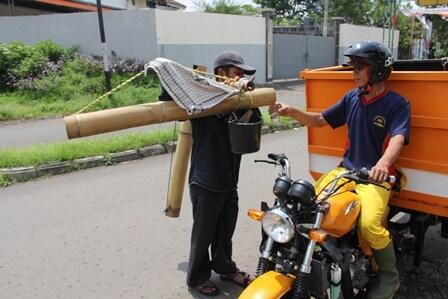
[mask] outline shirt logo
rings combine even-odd
[[[375,116],[373,120],[373,124],[378,127],[385,128],[386,124],[386,121],[384,117],[380,116]]]

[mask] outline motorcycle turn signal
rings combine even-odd
[[[258,221],[262,221],[263,218],[265,213],[262,211],[257,210],[253,209],[249,209],[247,212],[247,215],[252,219]]]
[[[309,238],[312,240],[316,241],[317,243],[321,243],[325,242],[325,241],[327,237],[327,233],[321,230],[311,230],[309,233]]]

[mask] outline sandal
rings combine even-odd
[[[194,289],[203,295],[208,296],[214,296],[218,294],[218,289],[214,283],[213,283],[209,280],[205,280],[205,281],[201,283],[197,286],[192,289]]]
[[[244,288],[248,286],[253,280],[253,278],[247,273],[242,271],[236,270],[238,271],[232,274],[221,274],[220,276],[221,280],[235,283],[235,284]]]

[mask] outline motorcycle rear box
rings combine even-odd
[[[397,162],[399,168],[407,178],[407,182],[403,187],[400,193],[391,198],[390,205],[440,216],[448,217],[448,74],[446,60],[429,60],[427,61],[399,61],[394,64],[394,69],[388,81],[388,85],[390,89],[404,96],[411,103],[411,125],[410,144],[405,146]],[[308,111],[315,112],[320,112],[332,105],[337,101],[349,90],[355,87],[352,78],[352,73],[349,67],[337,66],[333,67],[302,71],[299,76],[305,80],[306,102]],[[343,155],[347,133],[346,126],[333,130],[329,127],[319,128],[308,128],[308,146],[310,171],[315,179],[324,173],[337,166]]]

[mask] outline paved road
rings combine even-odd
[[[0,298],[154,298],[192,298],[185,284],[186,270],[191,222],[191,205],[186,195],[180,219],[166,218],[162,213],[164,207],[170,156],[162,155],[111,167],[101,167],[11,186],[0,190]],[[263,136],[262,151],[243,158],[240,187],[241,191],[240,214],[238,226],[235,236],[235,258],[241,268],[250,271],[256,267],[260,225],[245,217],[245,211],[250,207],[258,207],[261,200],[270,200],[273,180],[276,175],[273,166],[253,164],[253,159],[262,158],[269,152],[283,152],[287,149],[294,167],[293,172],[296,177],[308,177],[306,171],[305,146],[304,129]],[[219,298],[235,298],[241,289],[218,281],[224,292]]]
[[[180,218],[173,219],[163,216],[170,155],[162,155],[110,167],[101,167],[14,185],[0,190],[0,298],[11,299],[40,298],[44,299],[63,298],[127,298],[170,299],[203,298],[185,287],[185,282],[191,221],[191,204],[186,194]],[[308,178],[306,151],[306,129],[299,129],[262,136],[262,151],[243,157],[240,184],[240,212],[234,239],[234,257],[240,268],[253,273],[257,262],[260,231],[259,225],[245,217],[245,211],[251,207],[258,207],[261,200],[271,201],[272,184],[275,174],[274,167],[252,163],[253,159],[263,158],[268,152],[285,152],[291,159],[294,178]],[[426,244],[425,261],[417,271],[408,263],[402,267],[403,279],[400,299],[443,298],[448,292],[448,241],[438,237],[439,227],[431,228]],[[217,299],[236,298],[241,289],[212,277],[223,291]]]
[[[38,143],[45,143],[57,141],[63,141],[67,140],[66,132],[63,119],[54,119],[34,121],[14,122],[8,122],[0,123],[0,149],[5,148],[25,146]],[[296,81],[296,82],[277,84],[273,85],[277,92],[277,96],[281,101],[301,107],[305,107],[304,92],[304,87],[303,83]],[[173,123],[165,123],[146,126],[115,132],[88,137],[91,138],[97,138],[105,135],[116,134],[121,134],[129,132],[141,132],[151,130],[158,130],[173,126]]]

